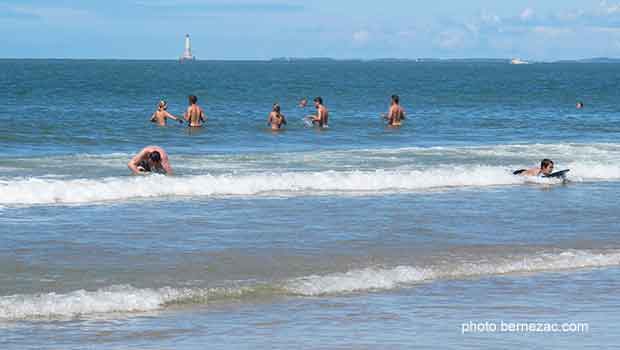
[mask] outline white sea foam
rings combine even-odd
[[[370,267],[341,273],[334,273],[321,276],[313,275],[267,284],[259,284],[225,288],[177,288],[167,287],[156,289],[142,289],[125,285],[113,286],[93,291],[79,290],[64,294],[51,293],[34,295],[28,294],[5,296],[0,296],[0,320],[71,318],[99,314],[147,312],[161,309],[174,304],[204,304],[214,300],[238,299],[253,295],[282,295],[287,294],[311,296],[392,289],[409,284],[429,282],[441,279],[459,279],[515,273],[529,273],[590,268],[620,265],[620,250],[593,251],[583,250],[566,250],[558,252],[549,252],[500,258],[483,257],[476,261],[448,261],[443,259],[438,263],[425,266]]]
[[[595,180],[613,180],[620,179],[620,163],[603,162],[595,161],[586,161],[582,162],[574,162],[566,164],[566,168],[571,169],[570,174],[571,177],[576,179]]]
[[[293,196],[322,192],[368,192],[420,190],[447,187],[487,186],[521,184],[527,180],[513,175],[506,168],[481,166],[459,167],[404,171],[340,171],[269,173],[234,175],[203,175],[179,177],[152,176],[144,177],[121,177],[98,179],[86,179],[64,180],[33,178],[0,181],[0,205],[20,205],[66,203],[89,203],[107,201],[117,201],[140,198],[175,196],[215,196],[276,194]]]
[[[607,159],[612,158],[617,160],[620,156],[620,144],[608,143],[569,143],[547,144],[536,143],[538,144],[507,144],[474,146],[452,147],[439,146],[433,147],[410,147],[390,149],[370,149],[346,151],[353,153],[366,153],[380,155],[398,155],[410,153],[414,154],[443,155],[455,155],[489,157],[522,157],[538,159],[547,157],[556,158],[568,158],[578,160]]]
[[[490,164],[507,164],[505,160],[510,160],[510,165],[517,160],[521,167],[534,164],[542,158],[552,158],[558,163],[581,162],[595,161],[605,163],[620,163],[620,144],[608,143],[561,143],[557,144],[509,144],[453,147],[414,147],[335,150],[265,153],[209,154],[180,154],[172,152],[171,157],[176,168],[186,170],[215,169],[246,169],[248,165],[255,167],[278,164],[280,168],[291,163],[315,165],[319,166],[325,164],[335,165],[343,163],[358,163],[371,163],[375,161],[392,163],[413,160],[431,159],[438,161],[446,159],[452,162],[487,159]],[[107,154],[85,154],[39,157],[9,158],[0,161],[0,174],[3,170],[12,171],[37,167],[51,169],[72,167],[89,168],[117,168],[126,170],[125,164],[134,155],[127,153],[111,153]]]
[[[0,297],[0,320],[6,320],[77,317],[83,315],[113,313],[147,312],[161,309],[167,305],[188,302],[200,303],[205,302],[212,296],[217,298],[223,295],[238,296],[246,292],[246,288],[227,289],[219,288],[204,289],[174,288],[167,287],[156,289],[141,289],[126,285],[117,285],[93,291],[79,290],[64,294],[51,293],[34,295],[13,295]]]
[[[158,309],[169,300],[173,299],[178,293],[172,289],[153,290],[149,289],[138,289],[128,286],[114,286],[109,288],[93,291],[78,290],[67,294],[59,294],[53,293],[37,295],[17,295],[0,297],[0,319],[14,319],[75,316],[85,314],[119,312],[149,311]]]
[[[286,153],[282,154],[209,155],[195,157],[177,156],[175,166],[179,174],[190,170],[191,175],[171,177],[154,176],[144,177],[120,177],[69,179],[71,169],[62,169],[63,176],[43,173],[39,176],[28,178],[5,176],[0,178],[0,205],[69,204],[90,203],[173,196],[250,196],[268,194],[291,196],[325,193],[405,192],[439,188],[496,186],[529,183],[554,184],[556,180],[517,177],[511,175],[512,170],[534,165],[541,157],[550,157],[556,160],[556,170],[570,168],[569,179],[573,181],[604,181],[620,179],[620,144],[535,144],[531,145],[498,145],[467,147],[446,147],[382,149]],[[116,164],[125,171],[124,164],[129,155],[115,153],[104,155],[87,155],[63,156],[49,164],[86,162],[96,169],[104,164]],[[91,172],[87,176],[96,176],[97,172]],[[279,173],[268,169],[282,169]],[[375,170],[379,165],[386,170]],[[30,163],[45,164],[34,160]]]
[[[616,250],[603,253],[596,253],[579,250],[569,250],[558,253],[544,253],[537,255],[507,258],[494,261],[449,263],[427,266],[398,266],[394,268],[386,268],[372,267],[340,273],[335,273],[321,276],[317,275],[304,277],[293,280],[287,284],[286,289],[295,294],[311,296],[375,290],[392,289],[404,284],[420,283],[433,280],[444,279],[456,279],[515,273],[526,273],[612,266],[620,265],[620,251]]]

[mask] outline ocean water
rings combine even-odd
[[[609,348],[619,343],[620,307],[620,212],[617,199],[620,192],[620,68],[613,64],[534,64],[362,62],[205,62],[38,60],[0,60],[0,343],[3,349],[235,349],[239,348],[368,349],[426,348],[433,349]],[[171,114],[182,114],[188,94],[196,94],[208,117],[207,128],[192,130],[174,122],[159,128],[148,121],[159,99],[167,99]],[[131,176],[126,164],[135,152],[152,143],[167,149],[175,176]],[[302,118],[314,109],[297,107],[299,99],[321,95],[330,111],[330,129],[305,128]],[[542,158],[553,158],[557,170],[570,169],[567,181],[512,176],[513,169],[536,166]],[[398,93],[409,116],[401,129],[389,129],[380,121],[392,93]],[[580,331],[502,331],[501,326],[508,323],[588,326]],[[272,133],[265,124],[273,102],[279,102],[289,122],[283,131]],[[585,101],[585,109],[574,108],[577,100]]]

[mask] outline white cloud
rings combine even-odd
[[[401,30],[396,33],[397,36],[404,39],[412,39],[416,37],[417,36],[415,31],[411,30]]]
[[[438,46],[443,49],[456,49],[464,47],[465,43],[465,35],[463,32],[456,30],[448,30],[440,33],[438,40]]]
[[[68,21],[90,19],[94,17],[91,13],[85,10],[57,7],[45,7],[23,6],[17,6],[10,8],[14,13],[50,21]]]
[[[291,12],[300,11],[304,8],[303,4],[297,1],[273,0],[229,0],[225,1],[221,0],[212,1],[202,0],[137,0],[132,4],[146,8],[168,8],[172,9],[181,7],[190,6],[195,10],[215,12]]]
[[[616,27],[606,27],[600,26],[602,27],[593,27],[592,30],[593,32],[611,34],[620,34],[620,28]]]
[[[526,8],[521,12],[520,17],[520,19],[524,21],[531,19],[534,14],[534,11],[530,8]]]
[[[566,11],[560,12],[555,14],[555,18],[558,20],[566,22],[577,21],[584,17],[586,13],[582,10],[577,10],[579,11]]]
[[[536,26],[531,29],[534,33],[550,37],[556,37],[572,33],[574,31],[570,28],[561,27],[545,26]]]
[[[494,14],[486,13],[488,12],[484,12],[480,15],[480,19],[482,23],[487,24],[497,24],[501,23],[501,18],[498,16]]]
[[[468,23],[464,23],[464,27],[470,32],[475,35],[477,35],[478,34],[480,30],[480,25],[479,27],[478,23],[470,22],[466,22]]]
[[[363,46],[367,44],[370,38],[370,34],[367,30],[363,29],[353,33],[352,39],[355,46]]]
[[[611,14],[620,13],[620,4],[618,3],[614,3],[612,4],[605,0],[600,1],[600,6],[606,14],[611,15]]]

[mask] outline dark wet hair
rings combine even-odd
[[[395,94],[391,96],[392,101],[393,101],[397,104],[399,104],[399,96]]]
[[[276,102],[273,106],[273,111],[278,112],[276,113],[280,113],[281,108],[279,104],[277,103]]]
[[[190,95],[188,98],[190,103],[192,104],[196,104],[198,100],[196,96],[194,95]]]
[[[555,163],[552,160],[548,159],[543,159],[541,162],[541,169],[543,169],[549,166],[549,165],[553,165]]]
[[[154,162],[160,162],[161,160],[161,155],[158,151],[154,151],[149,154],[149,159]]]
[[[323,104],[323,99],[319,96],[317,97],[315,97],[313,101],[316,102],[320,103],[318,104]]]

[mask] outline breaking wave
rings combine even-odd
[[[353,270],[342,273],[335,273],[321,276],[317,275],[304,277],[290,281],[287,286],[288,290],[297,294],[311,296],[373,290],[392,289],[400,285],[443,279],[456,279],[517,273],[527,273],[549,271],[555,271],[620,265],[620,250],[603,253],[596,253],[580,250],[568,250],[558,253],[545,253],[529,256],[518,256],[485,262],[468,262],[422,266],[399,266],[392,268],[371,267],[363,269]]]
[[[290,279],[285,281],[226,288],[179,288],[167,287],[156,289],[145,288],[141,289],[126,285],[113,286],[93,291],[79,290],[64,294],[51,293],[34,295],[13,295],[0,297],[0,320],[66,318],[79,317],[94,314],[148,312],[180,304],[206,304],[210,302],[234,299],[246,299],[258,296],[290,295],[307,296],[336,295],[346,293],[393,289],[412,284],[430,282],[434,280],[459,279],[518,273],[531,273],[603,267],[620,265],[620,249],[597,251],[572,249],[553,252],[544,252],[500,258],[480,257],[478,261],[455,261],[449,262],[442,258],[439,263],[422,266],[371,267],[323,275],[313,275]]]
[[[268,195],[293,196],[326,193],[334,194],[420,191],[430,189],[516,185],[529,182],[552,184],[558,181],[517,177],[510,174],[515,169],[535,165],[536,160],[548,156],[556,161],[556,170],[570,168],[569,179],[573,181],[612,181],[620,179],[620,144],[535,144],[531,145],[497,145],[466,147],[419,147],[392,149],[370,149],[272,154],[221,154],[192,157],[181,154],[175,156],[175,167],[183,176],[168,177],[158,176],[115,176],[120,172],[126,173],[125,162],[130,155],[121,154],[64,156],[51,159],[41,158],[5,159],[1,165],[16,168],[0,177],[0,205],[72,204],[121,201],[144,198],[187,196],[243,196]],[[73,170],[63,164],[81,164],[79,179],[73,178]],[[35,174],[24,178],[23,174]]]
[[[147,198],[178,196],[188,196],[281,195],[286,196],[305,195],[317,193],[377,192],[390,191],[410,191],[454,187],[473,187],[522,184],[528,181],[547,183],[555,183],[559,181],[536,179],[529,179],[513,176],[508,168],[484,166],[441,168],[429,170],[365,171],[337,171],[268,173],[237,175],[202,175],[179,177],[152,176],[140,177],[118,177],[99,179],[80,179],[70,180],[31,178],[0,181],[0,205],[66,204],[89,203]]]

